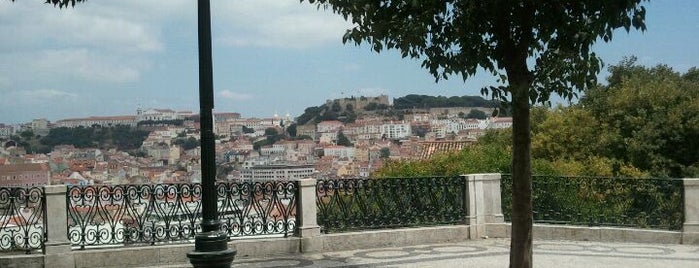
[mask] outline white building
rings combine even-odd
[[[244,168],[240,170],[240,179],[247,181],[264,181],[287,180],[297,180],[312,177],[316,172],[315,168],[311,165],[291,165],[281,164],[279,165],[274,164],[270,165],[257,165]]]
[[[327,156],[332,156],[338,158],[344,158],[353,159],[355,156],[355,148],[353,147],[337,146],[328,146],[323,149],[324,151],[324,155]]]
[[[411,128],[410,124],[403,122],[399,123],[390,123],[381,125],[381,132],[382,136],[384,136],[389,139],[400,139],[408,137],[411,135]]]
[[[272,155],[277,154],[284,154],[286,150],[286,147],[282,144],[274,144],[271,146],[266,146],[262,148],[260,148],[260,154],[264,156]]]
[[[82,118],[66,119],[57,121],[55,124],[56,127],[66,127],[70,128],[81,127],[93,127],[91,126],[110,127],[120,125],[130,126],[132,127],[136,126],[136,116],[115,116],[99,117],[93,116],[95,117]]]
[[[139,108],[137,112],[136,118],[137,122],[146,121],[154,121],[177,120],[183,120],[190,116],[194,114],[190,111],[176,111],[169,109],[151,109],[143,110]]]
[[[327,121],[323,121],[317,124],[317,132],[338,132],[345,125],[341,122],[336,120],[331,120]]]

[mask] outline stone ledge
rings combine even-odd
[[[383,230],[326,234],[321,236],[323,245],[322,251],[335,251],[350,250],[372,248],[426,244],[464,241],[468,240],[469,234],[469,225],[455,225],[453,226],[407,228]]]
[[[44,268],[44,255],[0,255],[0,267],[5,268]]]
[[[646,243],[677,244],[684,243],[682,232],[645,229],[606,227],[593,227],[583,226],[561,225],[534,224],[533,229],[533,240],[562,240],[585,241],[610,242],[629,242]],[[488,236],[496,238],[509,238],[511,230],[511,223],[504,223],[500,224],[486,224]]]

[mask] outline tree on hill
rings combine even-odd
[[[454,96],[450,97],[410,94],[403,97],[395,98],[393,104],[394,109],[432,108],[451,107],[483,107],[494,108],[500,106],[499,101],[495,100],[486,100],[479,96],[460,96],[462,97]]]
[[[295,123],[293,123],[287,127],[286,132],[288,133],[289,137],[294,138],[297,136],[297,124]]]
[[[609,85],[588,89],[579,104],[591,114],[589,116],[601,130],[590,130],[591,139],[595,140],[601,152],[608,156],[631,164],[656,176],[671,177],[693,177],[699,175],[699,109],[699,80],[695,78],[696,68],[690,69],[685,74],[681,74],[664,65],[660,65],[650,68],[636,64],[636,58],[628,58],[610,68]]]
[[[343,132],[339,132],[338,135],[337,145],[346,146],[352,146],[352,144],[350,140],[348,138]]]
[[[76,3],[85,2],[88,0],[45,0],[45,3],[49,3],[59,7],[60,8],[71,6],[75,6]],[[16,0],[12,0],[13,3]]]
[[[468,119],[486,119],[487,116],[486,113],[480,110],[476,109],[471,109],[467,115],[465,115],[465,118]]]
[[[360,0],[306,0],[321,7],[327,8],[351,21],[355,27],[345,33],[343,41],[358,44],[366,43],[377,52],[387,49],[397,49],[403,57],[422,59],[422,65],[438,80],[456,76],[465,79],[475,74],[477,69],[481,68],[499,78],[500,86],[481,89],[481,93],[509,102],[513,112],[512,190],[512,233],[510,256],[510,267],[532,267],[532,204],[530,110],[530,103],[547,103],[552,92],[570,100],[581,90],[596,84],[596,77],[601,65],[598,56],[589,49],[599,38],[609,42],[615,29],[623,27],[628,31],[632,28],[645,30],[645,8],[640,4],[641,0],[615,1],[536,1],[532,0],[498,1],[459,0],[451,1],[429,0],[418,1]]]

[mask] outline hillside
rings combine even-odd
[[[325,104],[306,108],[303,114],[296,118],[297,125],[314,124],[326,120],[338,120],[346,123],[350,123],[355,121],[359,115],[372,114],[376,114],[401,120],[404,114],[409,114],[415,109],[449,108],[460,107],[478,107],[494,109],[500,106],[499,100],[487,100],[479,96],[454,96],[448,97],[410,94],[403,97],[393,98],[393,105],[389,105],[386,96],[372,97],[346,98],[342,99],[328,100]]]

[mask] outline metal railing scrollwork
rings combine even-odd
[[[68,208],[68,235],[72,245],[82,248],[109,245],[152,245],[158,243],[187,242],[193,241],[196,233],[200,231],[201,209],[201,186],[197,184],[165,184],[145,185],[115,185],[69,186],[67,194]],[[226,232],[229,237],[264,235],[286,235],[294,232],[296,209],[296,182],[273,182],[233,183],[217,183],[219,219],[223,222],[221,230]]]
[[[294,233],[296,226],[298,182],[289,182],[269,181],[267,182],[237,183],[217,184],[218,196],[220,201],[219,210],[219,218],[222,222],[222,227],[230,237],[282,234],[286,237]]]
[[[557,176],[533,176],[533,210],[534,222],[542,223],[566,224],[596,226],[610,226],[680,230],[684,221],[683,181],[679,179],[655,178],[650,179],[640,178],[575,177]],[[501,182],[502,192],[502,207],[506,222],[511,220],[511,207],[512,179],[510,175],[503,173]]]
[[[425,226],[441,224],[454,224],[463,223],[466,217],[465,198],[465,180],[460,177],[426,177],[424,178],[393,178],[371,179],[342,179],[318,180],[316,187],[318,213],[317,218],[323,232],[332,232],[353,230],[402,227],[413,226]]]
[[[28,253],[34,250],[42,249],[45,239],[45,199],[43,187],[0,187],[0,252],[21,251]]]

